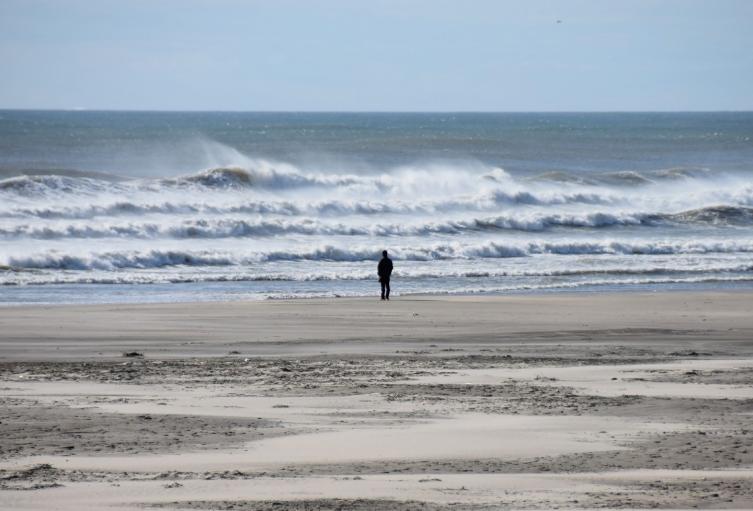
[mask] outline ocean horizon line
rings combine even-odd
[[[255,114],[356,114],[379,115],[421,114],[432,115],[440,114],[463,115],[471,115],[528,114],[544,114],[548,115],[557,114],[696,114],[740,114],[753,113],[753,109],[748,110],[710,109],[688,110],[305,110],[280,110],[272,109],[268,110],[218,109],[122,109],[77,107],[67,108],[12,108],[0,107],[0,112],[64,112],[71,113],[76,112],[87,113],[211,113],[223,114],[232,113]]]

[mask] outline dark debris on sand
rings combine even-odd
[[[492,509],[487,506],[473,506],[460,504],[442,504],[417,501],[404,501],[385,499],[304,499],[298,500],[239,501],[198,501],[178,502],[153,507],[173,507],[183,509],[215,511],[355,511],[459,511],[483,510]]]
[[[0,470],[0,490],[35,490],[63,486],[57,482],[60,477],[62,471],[53,467],[48,464],[39,464],[31,467],[15,470]]]

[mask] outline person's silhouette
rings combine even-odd
[[[383,256],[378,265],[378,274],[381,287],[381,300],[389,300],[390,290],[390,279],[393,268],[392,260],[388,257],[388,253],[386,249],[382,253]]]

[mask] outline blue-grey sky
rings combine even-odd
[[[194,0],[0,0],[0,108],[55,108],[187,110],[461,111],[753,110],[753,0]]]

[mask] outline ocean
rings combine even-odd
[[[378,296],[376,266],[383,249],[394,259],[393,295],[452,294],[753,287],[753,113],[308,113],[0,111],[0,303],[110,303],[291,298],[295,297]]]

